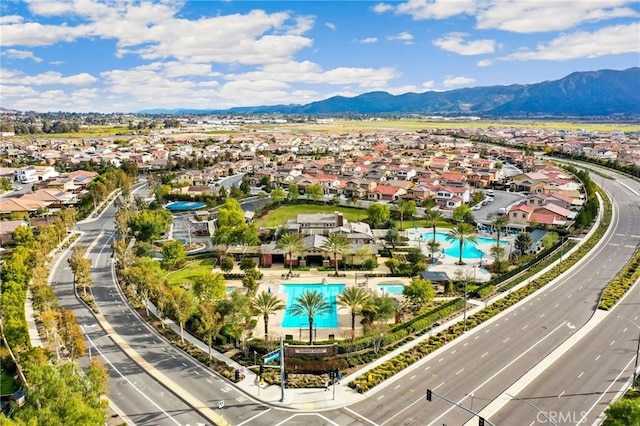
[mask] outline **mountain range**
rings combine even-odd
[[[437,92],[409,93],[394,95],[381,91],[365,93],[354,97],[335,96],[324,100],[301,105],[287,105],[240,107],[223,110],[193,110],[189,109],[167,110],[148,110],[140,112],[151,114],[195,114],[218,113],[257,114],[304,114],[308,115],[355,114],[416,114],[439,115],[471,115],[500,117],[569,116],[607,116],[618,115],[631,116],[640,114],[640,66],[623,70],[604,70],[584,72],[575,72],[561,79],[531,84],[518,84],[468,88]]]

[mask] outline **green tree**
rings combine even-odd
[[[339,294],[337,302],[339,306],[349,309],[351,316],[351,336],[353,342],[355,339],[355,324],[356,316],[368,308],[372,301],[372,297],[364,288],[351,286],[353,287],[347,287],[343,292]]]
[[[35,240],[32,228],[26,225],[19,226],[14,230],[13,235],[14,243],[19,246],[30,247],[32,246]]]
[[[276,249],[284,251],[288,254],[289,266],[289,272],[292,273],[293,259],[293,255],[304,251],[306,247],[298,234],[286,233],[280,238],[276,244]]]
[[[150,242],[159,238],[161,234],[167,232],[172,221],[172,217],[171,213],[165,210],[143,210],[139,213],[131,216],[129,226],[137,239],[146,242]]]
[[[514,243],[516,249],[519,254],[523,255],[530,249],[533,244],[532,238],[530,232],[522,232],[516,236]]]
[[[372,203],[367,209],[367,214],[369,221],[370,226],[373,228],[378,228],[379,226],[388,222],[390,218],[390,209],[388,205],[384,204],[376,203]]]
[[[87,349],[84,340],[82,331],[79,326],[75,315],[71,310],[63,307],[59,308],[57,329],[59,330],[62,342],[66,349],[71,360],[76,360],[85,354]]]
[[[84,297],[87,298],[87,288],[89,288],[93,282],[91,274],[91,261],[84,257],[80,258],[75,271],[74,272],[74,277],[76,286],[82,288]]]
[[[186,258],[186,250],[184,246],[181,241],[175,240],[171,240],[171,241],[164,243],[162,247],[163,262],[163,266],[168,270],[173,270],[183,264]]]
[[[394,251],[396,247],[401,240],[400,232],[399,231],[396,227],[395,225],[389,227],[385,236],[385,239],[389,245],[390,243]]]
[[[226,255],[221,257],[220,262],[220,269],[224,272],[228,272],[232,271],[235,265],[235,263],[233,257],[228,255]]]
[[[170,185],[159,185],[155,188],[154,192],[156,199],[160,204],[164,203],[167,196],[171,192],[171,188],[172,189]]]
[[[299,193],[299,188],[297,184],[290,184],[288,190],[287,197],[290,201],[294,201],[298,199],[300,194]]]
[[[290,311],[291,315],[296,316],[307,316],[309,327],[309,344],[313,345],[313,325],[316,316],[327,314],[331,312],[333,308],[333,306],[325,300],[323,296],[320,292],[313,290],[314,291],[305,290],[300,296],[296,298],[295,303],[291,306]]]
[[[400,219],[400,230],[404,230],[403,222],[405,217],[410,217],[414,216],[417,212],[417,207],[415,201],[411,200],[399,200],[395,207],[395,209]]]
[[[139,262],[123,271],[123,276],[126,283],[132,287],[137,302],[143,305],[146,311],[149,316],[148,306],[148,302],[152,295],[158,294],[160,288],[165,287],[163,272],[157,262],[149,258],[142,258]]]
[[[321,184],[318,183],[307,186],[305,193],[305,194],[313,200],[316,201],[323,199],[324,195],[324,190]]]
[[[259,238],[257,232],[254,227],[246,223],[244,212],[236,199],[228,197],[218,211],[217,229],[212,239],[214,245],[222,244],[229,245],[255,245],[259,243]]]
[[[370,304],[365,307],[362,312],[363,319],[363,323],[369,326],[373,325],[376,322],[385,323],[394,316],[397,309],[397,302],[391,297],[386,294],[382,296],[374,296]]]
[[[267,292],[263,291],[252,298],[252,308],[256,315],[261,315],[264,323],[264,328],[265,340],[268,341],[269,339],[268,326],[269,316],[285,308],[284,303],[274,295]]]
[[[440,210],[428,209],[430,210],[426,210],[425,215],[426,226],[432,228],[432,232],[433,236],[432,240],[436,242],[436,229],[439,223],[443,218],[443,216]]]
[[[431,254],[432,258],[435,257],[436,254],[439,250],[441,246],[440,242],[439,242],[435,240],[432,240],[428,241],[427,245]]]
[[[496,244],[490,248],[490,252],[494,259],[496,272],[499,273],[501,272],[501,265],[503,258],[504,260],[505,252],[505,248],[502,246]]]
[[[403,295],[419,308],[429,303],[435,296],[435,291],[430,281],[419,278],[413,278],[409,284],[403,290]]]
[[[190,292],[180,289],[175,289],[173,292],[173,296],[172,301],[175,315],[180,327],[181,342],[184,343],[184,326],[194,313],[195,307],[195,302]]]
[[[452,215],[452,219],[457,222],[461,222],[472,223],[474,220],[473,213],[469,206],[465,204],[462,204],[454,209]]]
[[[203,302],[198,305],[199,314],[198,321],[198,330],[205,338],[207,343],[209,360],[212,360],[212,346],[213,340],[219,333],[223,325],[220,315],[216,311],[216,305],[212,302]]]
[[[285,198],[286,194],[283,188],[279,187],[277,187],[271,191],[270,196],[271,199],[273,203],[277,205],[281,203]]]
[[[226,285],[224,275],[220,273],[209,272],[205,272],[195,278],[193,288],[194,293],[197,299],[202,303],[213,303],[225,297],[226,293]]]
[[[496,233],[497,245],[500,245],[500,239],[502,232],[502,230],[506,228],[509,222],[504,216],[496,216],[491,219],[490,222],[491,227],[495,230]]]
[[[345,236],[341,234],[330,234],[324,242],[322,243],[321,248],[328,251],[332,252],[335,265],[335,276],[338,276],[338,268],[339,264],[338,259],[338,254],[351,247],[351,244]]]
[[[66,232],[69,232],[70,228],[72,228],[76,222],[78,213],[76,209],[71,207],[60,210],[58,213],[58,216],[61,220],[64,225]]]
[[[462,254],[465,241],[476,244],[477,240],[473,226],[465,222],[460,222],[453,228],[449,232],[445,237],[447,241],[452,242],[457,242],[459,245],[459,259],[458,264],[461,265],[463,264],[462,259]]]
[[[613,403],[605,410],[606,418],[603,424],[605,426],[627,426],[640,424],[640,398],[633,399],[621,399]]]
[[[557,232],[548,232],[542,237],[541,242],[545,249],[549,249],[561,240]]]

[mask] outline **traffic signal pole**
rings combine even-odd
[[[485,424],[491,426],[495,426],[494,424],[480,416],[477,412],[473,411],[454,401],[449,399],[442,395],[438,394],[434,390],[426,389],[426,401],[432,401],[432,396],[436,396],[450,403],[479,418],[479,426],[485,426]]]

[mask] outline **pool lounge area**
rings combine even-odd
[[[481,259],[484,257],[488,258],[488,254],[478,248],[479,245],[488,246],[493,246],[497,243],[496,239],[492,238],[477,236],[477,243],[465,242],[462,249],[462,259],[472,259],[470,260]],[[446,233],[436,232],[435,237],[436,241],[441,244],[443,254],[451,257],[458,258],[460,255],[459,243],[448,241]],[[423,244],[433,239],[433,233],[426,232],[420,235],[421,243]],[[501,239],[500,244],[507,246],[508,242]]]

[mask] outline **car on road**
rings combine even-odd
[[[471,209],[474,211],[480,210],[481,206],[481,204],[478,204],[474,205]]]

